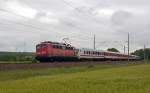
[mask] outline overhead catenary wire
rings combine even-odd
[[[77,41],[80,42],[80,43],[83,42],[83,43],[86,41],[88,42],[89,40],[85,39],[78,40],[77,38],[72,37],[71,40],[75,40]],[[5,23],[0,23],[0,24],[5,24],[5,25],[0,25],[0,29],[2,26],[3,28],[12,29],[12,28],[10,28],[10,26],[5,24]],[[13,28],[13,29],[15,29],[15,31],[18,31],[19,32],[25,30],[21,28]],[[35,35],[35,32],[37,34],[36,31],[34,31],[33,30],[29,32],[32,32]],[[40,32],[41,34],[44,34],[44,33]],[[38,33],[39,33],[39,32]],[[38,35],[39,36],[39,35]],[[40,37],[39,38],[40,38]],[[38,43],[38,42],[37,43]]]
[[[29,27],[37,30],[47,30],[47,29],[44,29],[34,26],[30,24],[24,24],[19,22],[14,22],[14,21],[7,20],[8,21],[15,24],[14,24],[23,25],[23,26]],[[29,19],[30,18],[25,17],[3,9],[0,9],[0,11],[6,12],[15,15],[16,16],[22,17],[22,18]],[[64,34],[64,32],[61,31],[53,31],[53,30],[50,30],[56,33],[58,33],[58,34]],[[73,35],[78,33],[69,32],[69,34],[73,34]],[[85,33],[84,34],[81,34],[85,36]],[[88,34],[87,36],[89,36]],[[6,19],[5,19],[6,20]],[[78,28],[77,28],[78,29]]]
[[[84,13],[78,8],[73,7],[73,5],[65,0],[61,0],[63,3],[70,7],[74,9],[79,13],[93,20],[98,23],[100,23],[98,20],[93,17],[88,15]]]
[[[4,28],[13,30],[12,29],[12,27],[10,28],[10,25],[2,22],[0,22],[1,26],[0,24],[0,28]],[[18,28],[13,28],[14,29],[16,29],[14,30],[19,32],[25,30],[23,29]],[[38,31],[31,30],[33,31],[27,31],[34,34],[38,34],[36,32]],[[43,34],[45,33],[37,32],[41,34]],[[40,29],[40,31],[41,31],[41,30]]]
[[[6,12],[12,14],[26,19],[31,19],[24,16],[22,16],[13,12],[3,9],[0,9],[0,11]],[[85,15],[88,16],[90,15],[87,15],[83,13],[82,13],[83,12],[79,10],[81,9],[75,8],[69,3],[64,0],[62,0],[63,2],[64,3],[69,6],[81,13]],[[35,27],[30,25],[29,26],[36,28],[38,27]],[[90,36],[88,35],[87,35],[88,37]],[[85,36],[85,31],[84,34]],[[97,21],[96,19],[95,21]],[[79,29],[78,27],[77,29]],[[70,33],[70,32],[69,31],[69,33]],[[73,34],[74,34],[74,33],[73,32]],[[82,33],[82,35],[83,35],[83,34]],[[91,38],[92,38],[92,37],[91,36]]]
[[[13,23],[13,24],[17,24],[17,25],[24,26],[24,27],[28,27],[35,30],[30,30],[29,32],[32,32],[33,34],[37,34],[40,33],[39,35],[41,36],[42,33],[43,35],[48,34],[49,32],[47,29],[46,32],[43,32],[43,29],[38,29],[38,28],[35,28],[31,26],[25,25],[21,23],[17,23],[17,22],[11,22],[11,21],[8,21],[9,23],[0,22],[0,24],[3,24],[3,25],[1,25],[1,28],[3,26],[3,28],[6,28],[9,29],[9,25],[11,25]],[[19,26],[18,28],[12,28],[19,31],[20,30],[23,31],[24,29],[20,28]],[[71,36],[71,38],[74,38],[75,39],[75,38],[79,38],[80,36],[77,35]],[[83,36],[81,38],[87,38],[83,40],[88,40],[89,38],[88,37],[83,37]],[[39,32],[35,31],[38,30]],[[7,26],[7,27],[4,27]],[[5,21],[6,22],[6,20]],[[28,32],[28,31],[27,32]],[[42,32],[41,32],[42,31]],[[70,33],[69,33],[70,34]]]
[[[65,4],[69,6],[79,12],[85,16],[87,16],[87,17],[92,19],[97,22],[97,20],[94,20],[96,19],[84,13],[79,9],[72,6],[73,5],[64,0],[62,0]],[[27,24],[16,22],[12,22],[12,23],[25,26],[26,27],[28,27],[34,29],[42,31],[40,30],[46,30],[46,31],[49,29],[43,29],[29,24]],[[14,15],[19,16],[26,19],[31,19],[24,16],[19,15],[13,12],[8,11],[3,9],[0,9],[0,11],[6,12]],[[69,32],[69,34],[74,34],[76,33]],[[63,34],[63,33],[58,31],[59,34]],[[86,35],[85,34],[86,33],[82,34],[82,35]],[[77,36],[74,36],[75,39]],[[77,28],[78,30],[80,29],[78,28]],[[54,31],[55,32],[57,33],[58,32]],[[10,22],[10,21],[9,20],[9,22]],[[53,30],[52,29],[52,31],[53,31]],[[86,37],[87,37],[88,36],[86,36]],[[92,39],[92,38],[91,37],[91,39]]]
[[[9,13],[9,14],[15,15],[15,16],[21,17],[21,18],[28,19],[28,20],[32,18],[29,18],[4,9],[2,9],[0,8],[0,11]],[[31,25],[31,24],[23,24],[18,22],[14,22],[18,24],[21,24],[25,26],[29,26],[33,28],[38,29],[44,30],[38,27]],[[10,20],[7,20],[7,21],[12,22]],[[79,28],[76,28],[76,29],[79,29]],[[5,19],[6,20],[6,19]],[[39,23],[40,23],[40,22]],[[72,33],[72,32],[71,33]]]

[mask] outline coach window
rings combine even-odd
[[[99,52],[99,55],[101,55],[101,52]]]
[[[91,54],[90,50],[89,52],[89,56]]]

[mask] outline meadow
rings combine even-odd
[[[92,65],[88,66],[72,67],[53,68],[43,69],[28,69],[24,70],[8,71],[0,71],[0,93],[150,93],[150,64],[146,63],[148,64],[138,64],[110,65]]]

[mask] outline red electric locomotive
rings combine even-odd
[[[46,62],[47,61],[63,61],[72,60],[76,59],[75,50],[75,48],[69,44],[60,43],[56,42],[46,41],[47,42],[42,42],[36,46],[36,59],[40,61]]]

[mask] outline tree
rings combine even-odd
[[[115,48],[108,48],[107,51],[115,52],[119,52],[120,51]]]
[[[144,59],[144,49],[141,49],[137,50],[134,52],[130,54],[134,55],[140,56],[140,58]],[[146,48],[145,51],[145,55],[146,59],[150,59],[150,48]]]

